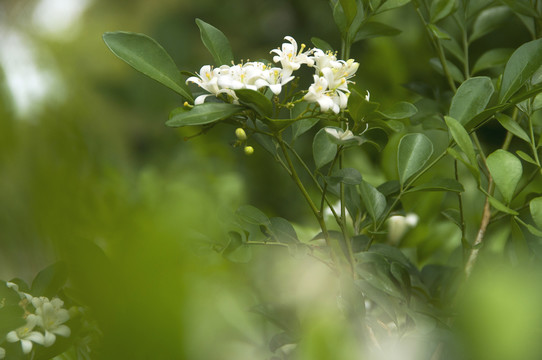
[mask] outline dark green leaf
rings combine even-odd
[[[542,197],[539,197],[532,199],[529,204],[530,210],[531,215],[535,223],[538,227],[540,229],[542,229]]]
[[[538,39],[526,43],[522,45],[512,54],[505,67],[501,85],[501,89],[499,95],[499,102],[504,103],[526,83],[542,64],[542,56],[539,55],[542,53],[542,39]]]
[[[506,64],[514,50],[513,48],[494,48],[496,49],[491,49],[481,55],[475,63],[472,72],[474,74],[484,70],[489,69],[495,67],[502,66]]]
[[[356,88],[351,88],[351,93],[348,100],[348,109],[350,114],[355,122],[358,122],[374,114],[379,107],[378,103],[368,101],[365,94],[361,94]]]
[[[225,103],[204,103],[195,106],[189,111],[179,113],[170,118],[166,123],[167,126],[173,127],[177,127],[208,124],[226,119],[244,110],[242,106]]]
[[[276,241],[287,244],[294,244],[299,242],[296,232],[293,226],[286,219],[278,217],[269,218],[270,222],[270,229]]]
[[[240,103],[256,111],[260,116],[265,117],[271,117],[273,110],[273,106],[270,100],[264,95],[260,92],[248,89],[239,89],[234,92],[238,96]]]
[[[508,214],[515,215],[519,215],[518,212],[512,209],[511,209],[498,200],[492,196],[489,196],[488,199],[491,205],[497,210]]]
[[[401,30],[379,22],[374,21],[370,21],[363,24],[357,33],[355,37],[354,42],[377,37],[384,36],[394,36],[400,34]]]
[[[401,119],[408,118],[412,116],[417,113],[417,108],[413,104],[406,102],[402,101],[395,104],[391,107],[385,110],[378,111],[380,112],[378,113],[389,119]]]
[[[236,214],[239,218],[246,222],[251,224],[269,226],[270,222],[269,218],[260,210],[253,206],[249,205],[243,205],[237,209]]]
[[[470,161],[465,160],[461,153],[460,153],[456,150],[455,149],[450,147],[446,150],[448,154],[465,165],[478,182],[479,185],[481,180],[480,176],[480,172],[477,164],[476,166],[475,166],[470,163]]]
[[[429,29],[433,34],[435,36],[439,39],[444,40],[452,40],[451,36],[445,31],[437,26],[433,24],[428,24],[428,27]]]
[[[396,8],[403,6],[409,3],[412,0],[386,0],[378,9],[377,13],[379,13]]]
[[[339,1],[336,1],[334,5],[333,6],[333,15],[334,21],[336,25],[343,37],[344,38],[348,28],[347,19],[343,9]]]
[[[31,294],[35,296],[39,296],[52,297],[57,294],[60,289],[64,286],[68,276],[66,263],[62,262],[58,262],[49,266],[38,273],[34,279],[31,286]]]
[[[519,157],[525,161],[537,166],[538,166],[537,162],[531,156],[520,150],[516,151],[516,153]]]
[[[465,81],[458,89],[452,100],[450,108],[450,116],[457,120],[460,124],[466,124],[476,115],[483,111],[487,105],[494,91],[494,88],[490,78],[486,77],[474,77]]]
[[[447,125],[454,140],[461,150],[466,154],[470,164],[473,168],[478,169],[478,165],[473,145],[470,136],[464,128],[458,121],[451,117],[445,116],[445,121]]]
[[[319,122],[319,118],[310,118],[308,119],[304,119],[295,121],[292,125],[292,136],[294,140],[309,130],[313,127]]]
[[[246,245],[242,235],[237,232],[231,231],[228,234],[228,236],[230,241],[227,247],[223,251],[222,255],[229,260],[236,263],[245,263],[251,260],[252,254],[250,247],[247,244]]]
[[[355,17],[357,13],[357,7],[356,0],[339,0],[340,3],[343,9],[347,22],[347,26],[350,26]]]
[[[202,42],[212,55],[216,65],[218,66],[225,65],[231,65],[234,60],[232,49],[226,36],[218,29],[200,19],[196,19],[196,23],[200,30]]]
[[[460,212],[456,209],[447,209],[443,211],[442,210],[442,215],[446,217],[446,218],[450,220],[454,223],[460,228],[461,228],[461,221]]]
[[[529,17],[533,17],[536,13],[531,6],[529,2],[529,0],[500,0],[503,2],[507,5],[515,12],[519,14],[524,15]]]
[[[342,168],[334,172],[331,176],[327,177],[328,183],[331,185],[335,185],[341,183],[352,185],[356,185],[361,183],[362,177],[358,170],[353,168]]]
[[[459,193],[464,191],[462,184],[457,181],[453,179],[445,178],[435,178],[426,183],[416,186],[408,190],[407,192],[428,191],[444,191],[457,192]]]
[[[334,159],[337,152],[337,145],[332,142],[329,138],[325,129],[321,129],[315,136],[313,142],[313,155],[316,167],[316,168],[320,168],[332,161]]]
[[[316,47],[324,51],[325,52],[329,51],[333,52],[334,50],[330,44],[324,40],[320,38],[316,37],[312,37],[311,40],[312,44]]]
[[[401,139],[398,148],[397,159],[398,173],[401,184],[404,184],[409,178],[420,170],[429,159],[433,152],[433,144],[424,134],[418,133],[406,134]]]
[[[514,216],[514,220],[518,222],[522,225],[532,234],[537,237],[542,238],[542,231],[537,229],[537,228],[530,224],[526,223],[516,216],[515,218]]]
[[[456,8],[456,0],[435,0],[431,2],[430,15],[430,20],[432,23],[436,23],[452,14]]]
[[[194,101],[188,86],[182,80],[176,65],[167,52],[153,39],[143,34],[132,33],[128,32],[108,32],[103,35],[104,41],[111,51],[118,57],[137,70],[175,91],[189,101]]]
[[[367,211],[373,220],[374,224],[384,212],[387,204],[385,196],[376,189],[376,188],[364,181],[359,184],[361,198],[364,205]]]
[[[465,80],[463,74],[455,64],[447,60],[446,59],[446,64],[449,72],[453,80],[457,82],[461,83]],[[440,74],[444,76],[444,71],[441,63],[439,59],[437,58],[431,58],[430,61],[430,65]]]
[[[507,6],[499,6],[487,9],[481,12],[477,18],[473,26],[473,30],[471,36],[470,34],[469,42],[472,42],[477,39],[493,31],[499,27],[504,25],[509,18],[510,18],[511,14]]]
[[[450,37],[450,39],[443,41],[442,42],[443,47],[449,51],[455,58],[463,64],[465,60],[465,56],[464,49],[460,47],[458,43],[455,39]]]
[[[496,117],[500,124],[508,131],[514,135],[529,143],[532,141],[529,136],[517,122],[507,115],[500,113],[496,115]]]
[[[522,165],[520,160],[515,156],[509,152],[501,149],[499,149],[488,156],[486,162],[495,184],[503,196],[506,203],[508,203],[512,200],[516,188],[522,174]]]
[[[263,118],[262,120],[265,124],[269,126],[270,129],[277,132],[282,130],[286,128],[297,121],[298,120],[292,119],[279,119]]]

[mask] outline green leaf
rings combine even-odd
[[[474,65],[472,72],[474,74],[484,70],[496,67],[505,65],[510,57],[514,50],[513,48],[494,48],[496,49],[491,49],[480,56]]]
[[[270,221],[268,217],[262,211],[255,207],[250,205],[243,205],[237,209],[236,214],[240,219],[246,222],[251,224],[268,226],[270,225]]]
[[[209,124],[218,121],[223,120],[244,110],[242,106],[225,103],[204,103],[195,106],[189,111],[179,113],[170,118],[166,123],[167,126],[173,127],[177,127],[199,125]]]
[[[516,216],[514,219],[516,221],[523,225],[529,232],[535,236],[542,238],[542,231],[539,230],[535,227],[530,224],[526,223]]]
[[[26,321],[24,317],[25,313],[23,308],[18,305],[7,305],[0,308],[0,339],[4,339],[5,335],[11,331],[25,325]]]
[[[375,21],[370,21],[363,24],[357,33],[354,39],[354,42],[377,37],[384,36],[394,36],[400,34],[401,30],[379,22]]]
[[[444,40],[452,40],[451,36],[445,31],[437,26],[433,24],[429,24],[427,25],[429,29],[433,34],[435,36],[439,39]]]
[[[19,294],[13,289],[9,287],[8,287],[6,282],[2,280],[0,280],[0,309],[2,306],[9,305],[17,305],[20,301],[21,300]],[[1,336],[0,334],[0,338],[1,340]]]
[[[313,127],[318,123],[320,119],[316,118],[311,118],[307,119],[304,119],[295,121],[292,125],[292,136],[294,140],[309,130]]]
[[[411,133],[413,134],[408,134],[402,137],[399,143],[397,157],[397,162],[399,178],[401,184],[404,184],[409,178],[420,170],[430,158],[433,152],[433,144],[424,134],[418,133]]]
[[[234,91],[238,97],[240,103],[256,111],[260,116],[265,117],[271,117],[273,110],[273,106],[270,100],[266,96],[259,92],[254,90],[248,89],[239,89]]]
[[[531,216],[532,216],[533,220],[539,229],[542,229],[542,197],[538,197],[533,199],[532,199],[529,204]]]
[[[495,198],[491,196],[488,196],[488,199],[491,205],[497,210],[508,214],[515,215],[519,215],[518,212],[512,209],[511,209]]]
[[[451,148],[447,148],[447,153],[455,159],[459,161],[464,164],[475,178],[477,181],[479,185],[481,180],[480,177],[480,172],[477,165],[473,166],[470,162],[470,161],[465,160],[461,154],[456,150],[455,149],[450,147]]]
[[[348,109],[350,114],[355,122],[358,122],[375,114],[379,107],[379,104],[375,102],[371,102],[366,100],[365,94],[361,94],[356,88],[351,88],[351,93],[348,99]]]
[[[463,185],[454,179],[444,178],[435,178],[426,183],[416,186],[404,192],[409,193],[420,191],[447,191],[460,193],[465,191]]]
[[[334,21],[341,34],[343,35],[343,39],[347,31],[348,26],[347,22],[347,19],[343,9],[339,1],[336,1],[334,5],[333,6],[333,15]]]
[[[357,13],[357,7],[356,0],[339,0],[340,3],[347,20],[347,26],[351,25]]]
[[[513,197],[517,185],[522,175],[522,165],[520,160],[515,156],[509,152],[502,149],[499,149],[488,156],[486,162],[495,184],[503,196],[506,203],[510,203]]]
[[[517,150],[516,153],[519,157],[525,161],[534,165],[539,166],[539,165],[531,156],[520,150]]]
[[[364,181],[359,184],[361,198],[364,205],[367,211],[371,217],[374,224],[378,220],[385,210],[387,205],[385,196],[381,193],[374,187],[368,183]]]
[[[460,47],[458,43],[455,39],[450,37],[450,38],[445,41],[442,41],[442,44],[446,50],[447,50],[459,61],[463,64],[465,59],[465,56],[464,49]],[[446,32],[445,34],[449,36]]]
[[[327,177],[328,183],[331,185],[335,185],[341,183],[352,185],[359,185],[362,181],[362,177],[358,170],[353,168],[342,168],[334,172],[331,176]]]
[[[430,20],[432,23],[436,23],[452,14],[456,8],[456,0],[435,0],[431,2],[430,15]]]
[[[325,52],[329,51],[333,52],[334,50],[332,46],[329,43],[322,39],[317,37],[312,37],[311,39],[311,43],[316,47],[324,51]]]
[[[455,64],[447,60],[446,59],[446,64],[448,68],[450,74],[453,80],[460,83],[464,81],[464,76],[463,74]],[[440,74],[444,76],[444,71],[441,63],[439,59],[437,58],[431,58],[430,61],[430,65]]]
[[[447,209],[443,211],[442,210],[441,214],[454,223],[460,228],[461,228],[461,217],[460,212],[456,209]]]
[[[313,155],[315,163],[317,169],[322,167],[330,162],[334,159],[337,152],[337,145],[332,142],[326,132],[324,128],[316,134],[313,140]]]
[[[299,243],[298,237],[296,232],[294,228],[286,219],[279,217],[274,217],[269,219],[270,221],[270,229],[276,241],[287,244],[292,244]]]
[[[519,124],[510,117],[504,114],[500,113],[496,115],[496,117],[500,124],[508,131],[514,135],[529,143],[532,142],[528,135]]]
[[[68,277],[67,268],[66,264],[63,262],[58,262],[49,266],[38,273],[34,279],[31,286],[31,294],[35,296],[39,296],[52,297],[58,293],[58,292],[66,282]]]
[[[484,110],[488,103],[494,91],[494,88],[490,78],[486,77],[474,77],[463,82],[452,99],[449,115],[462,124],[466,124],[476,115]]]
[[[395,104],[391,107],[385,110],[378,111],[378,113],[385,117],[389,119],[402,119],[411,117],[417,113],[417,108],[413,104],[406,102],[402,101]]]
[[[535,16],[536,12],[534,12],[529,2],[529,0],[500,0],[503,2],[507,5],[515,12],[519,14],[531,17]]]
[[[495,30],[499,27],[505,24],[512,14],[507,6],[500,6],[487,9],[481,12],[474,22],[473,29],[468,42],[472,42],[491,32]]]
[[[445,116],[445,121],[447,125],[454,140],[461,150],[466,154],[470,164],[475,168],[478,169],[478,165],[473,145],[470,136],[464,128],[458,121],[451,117]]]
[[[279,119],[263,118],[262,121],[269,126],[270,129],[277,132],[282,130],[286,128],[297,121],[298,120],[292,119]]]
[[[242,235],[234,231],[229,231],[228,236],[230,241],[228,245],[224,250],[222,254],[225,258],[233,262],[238,263],[245,263],[249,262],[252,256],[252,252],[249,246],[245,242]]]
[[[175,91],[189,101],[194,100],[188,87],[182,79],[176,65],[164,48],[151,38],[143,34],[132,33],[128,32],[108,32],[103,34],[103,40],[112,52],[135,69]]]
[[[377,9],[379,10],[375,13],[380,13],[386,11],[400,7],[401,7],[409,3],[410,3],[411,0],[387,0]]]
[[[234,60],[232,49],[226,36],[218,29],[200,19],[196,19],[196,23],[200,30],[202,42],[212,55],[216,65],[218,66],[225,65],[231,65]]]
[[[512,54],[505,67],[502,80],[500,93],[499,94],[499,102],[504,103],[526,83],[542,64],[542,56],[539,55],[542,53],[542,39],[538,39],[526,43],[522,45]]]

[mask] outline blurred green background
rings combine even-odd
[[[271,356],[267,343],[272,332],[260,316],[247,311],[263,299],[309,303],[311,298],[294,296],[296,283],[283,283],[295,274],[301,279],[314,264],[296,267],[296,260],[279,249],[257,249],[250,264],[233,264],[224,260],[212,247],[225,242],[226,223],[240,204],[249,204],[291,220],[313,236],[308,209],[288,178],[260,147],[251,158],[231,146],[233,129],[223,125],[206,135],[184,141],[194,130],[175,130],[163,126],[170,110],[182,104],[176,94],[140,74],[115,57],[100,38],[104,32],[120,30],[144,33],[156,39],[171,55],[181,70],[194,71],[213,61],[200,40],[195,18],[200,18],[222,30],[230,40],[237,60],[270,58],[269,50],[279,46],[287,34],[308,45],[312,36],[323,38],[338,48],[339,40],[327,1],[301,0],[197,0],[2,0],[0,10],[0,279],[19,277],[29,282],[39,270],[61,258],[69,264],[71,291],[91,308],[103,332],[101,354],[104,358],[150,359],[161,353],[172,359],[257,359]],[[411,6],[383,14],[381,20],[404,31],[398,37],[373,39],[355,45],[352,55],[361,65],[355,80],[359,87],[371,91],[371,98],[386,105],[417,98],[401,84],[414,81],[445,88],[445,83],[427,67],[432,51]],[[445,262],[459,245],[456,231],[429,226],[433,209],[412,198],[410,206],[430,219],[410,238],[427,239],[434,230],[455,240],[430,240],[423,256]],[[350,160],[371,180],[384,180],[392,171],[389,165],[379,166],[379,155],[373,150],[359,151]],[[345,335],[331,325],[309,316],[306,323],[314,325],[307,336],[331,352],[337,346],[325,331],[332,330],[339,341]],[[518,31],[499,31],[498,40],[513,47],[526,40],[527,34],[513,18],[508,26]],[[481,134],[486,144],[501,144],[504,133]],[[480,42],[475,53],[491,47],[496,40],[492,37]],[[316,290],[307,290],[309,295],[325,296]],[[437,196],[426,204],[441,203]]]

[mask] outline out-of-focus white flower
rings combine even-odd
[[[286,74],[285,77],[289,77],[293,71],[298,70],[302,64],[306,64],[310,66],[314,65],[314,60],[309,56],[312,51],[303,52],[306,45],[302,44],[298,52],[297,42],[290,36],[286,36],[284,39],[290,43],[283,43],[280,49],[274,49],[269,52],[276,54],[273,58],[274,63],[281,62],[282,67]]]
[[[38,316],[33,314],[29,314],[26,318],[26,324],[18,329],[11,331],[6,335],[6,340],[9,342],[15,342],[20,341],[23,353],[27,354],[31,352],[33,346],[33,342],[39,344],[44,344],[44,335],[39,332],[33,330],[38,322]]]
[[[419,220],[419,216],[414,213],[408,213],[406,216],[398,215],[391,216],[388,220],[388,237],[389,241],[393,243],[397,243],[405,234],[409,229],[416,226]]]
[[[0,347],[0,359],[4,359],[5,357],[5,349]]]
[[[45,332],[43,343],[43,345],[47,347],[53,345],[56,339],[56,334],[65,337],[69,337],[71,333],[69,327],[63,324],[70,319],[68,310],[63,308],[63,301],[57,298],[49,299],[45,297],[35,297],[32,301],[33,306],[36,307],[37,323]]]

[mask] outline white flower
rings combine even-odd
[[[264,70],[261,74],[260,78],[256,80],[255,84],[258,89],[265,87],[269,87],[272,92],[276,95],[280,94],[283,85],[284,85],[295,78],[294,76],[285,76],[289,73],[280,68],[275,67]]]
[[[332,99],[328,90],[328,81],[323,77],[319,77],[318,75],[314,75],[314,82],[309,88],[307,93],[304,97],[304,100],[308,102],[317,102],[319,105],[322,112],[326,112],[331,108],[335,113],[339,113],[339,108],[337,104]]]
[[[342,145],[343,144],[351,143],[355,141],[359,144],[363,144],[363,140],[360,136],[355,136],[351,130],[346,129],[346,130],[336,127],[325,127],[324,129],[328,135],[335,140],[335,142]]]
[[[313,67],[314,61],[311,56],[310,58],[311,51],[303,52],[306,45],[302,44],[298,53],[298,49],[297,42],[290,36],[286,36],[284,39],[290,43],[283,43],[281,49],[274,49],[269,52],[277,54],[273,58],[274,63],[280,62],[286,74],[285,77],[289,77],[293,71],[298,70],[301,64],[306,64]]]
[[[399,215],[391,216],[388,220],[388,236],[389,240],[393,243],[397,243],[405,234],[409,229],[416,226],[419,220],[418,214],[413,213],[409,213],[405,216]]]
[[[0,347],[0,359],[4,359],[5,357],[5,349],[4,349]]]
[[[26,317],[26,325],[23,326],[13,331],[10,331],[6,336],[6,340],[9,342],[15,342],[20,341],[23,353],[27,354],[31,352],[33,346],[32,342],[39,344],[44,344],[44,335],[36,331],[32,331],[38,322],[38,316],[31,314]]]
[[[196,98],[194,103],[197,105],[203,103],[206,97],[211,96],[211,94],[216,96],[219,92],[218,81],[218,76],[221,70],[214,68],[214,69],[209,65],[204,65],[200,70],[198,76],[189,77],[186,81],[186,83],[191,82],[196,84],[202,88],[210,93],[210,94],[201,95]]]
[[[52,345],[56,339],[56,334],[65,337],[69,337],[71,333],[70,328],[64,324],[70,318],[68,310],[62,308],[64,302],[56,297],[51,300],[45,297],[37,297],[32,300],[32,303],[36,309],[37,323],[45,332],[43,345],[47,347]]]

